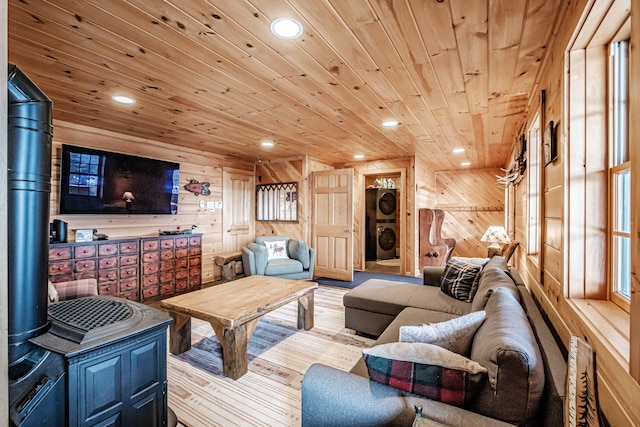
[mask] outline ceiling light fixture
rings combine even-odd
[[[359,160],[364,159],[365,156],[362,154],[355,154],[354,156],[354,160],[355,159]]]
[[[303,29],[302,24],[298,21],[294,19],[290,18],[277,18],[271,22],[270,27],[272,33],[281,38],[286,39],[293,39],[297,38],[302,35]]]
[[[463,148],[455,148],[454,150],[453,148],[453,153],[462,153],[466,150]]]
[[[267,148],[273,147],[274,146],[274,142],[270,140],[265,140],[261,142],[261,146]]]
[[[115,95],[111,98],[115,101],[119,103],[126,104],[131,104],[135,103],[135,100],[132,98],[126,96],[120,95]]]
[[[470,162],[466,161],[468,162],[464,162],[460,163],[460,166],[470,166]]]
[[[396,120],[388,120],[386,121],[385,121],[381,124],[385,127],[393,127],[398,125],[400,123]]]

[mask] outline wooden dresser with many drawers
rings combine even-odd
[[[49,280],[56,282],[93,278],[98,280],[99,294],[116,296],[141,302],[146,299],[164,297],[175,293],[199,288],[201,284],[201,256],[202,234],[181,234],[155,237],[129,238],[78,243],[51,244],[49,250]]]

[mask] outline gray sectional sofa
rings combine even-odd
[[[369,380],[367,368],[362,357],[348,373],[322,364],[313,364],[302,379],[302,426],[410,426],[415,415],[414,405],[423,405],[423,415],[444,425],[457,426],[493,426],[516,425],[562,426],[566,361],[540,311],[515,269],[508,267],[502,257],[494,257],[482,269],[476,294],[469,303],[444,294],[439,285],[444,268],[426,267],[424,273],[424,286],[384,280],[370,280],[348,292],[344,297],[346,327],[363,334],[378,336],[375,345],[399,341],[400,326],[441,322],[478,310],[485,310],[487,317],[475,334],[469,358],[488,369],[487,380],[469,403],[462,407],[442,403]]]

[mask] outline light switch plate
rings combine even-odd
[[[199,204],[200,208],[205,208],[205,202],[204,200],[200,200]]]
[[[219,201],[215,202],[215,208],[217,209],[221,209],[223,206],[223,202]]]

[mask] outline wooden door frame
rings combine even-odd
[[[399,274],[403,275],[407,272],[406,265],[406,246],[407,242],[406,223],[406,208],[407,176],[406,168],[391,168],[389,169],[380,169],[373,172],[364,172],[359,174],[359,182],[361,182],[360,211],[360,217],[361,219],[359,228],[360,242],[360,261],[363,271],[366,271],[366,225],[364,219],[366,216],[366,177],[372,176],[391,175],[400,175],[399,184],[395,189],[400,192],[399,198],[400,202],[399,217],[395,220],[399,222],[400,230],[400,236],[399,253],[400,261]]]

